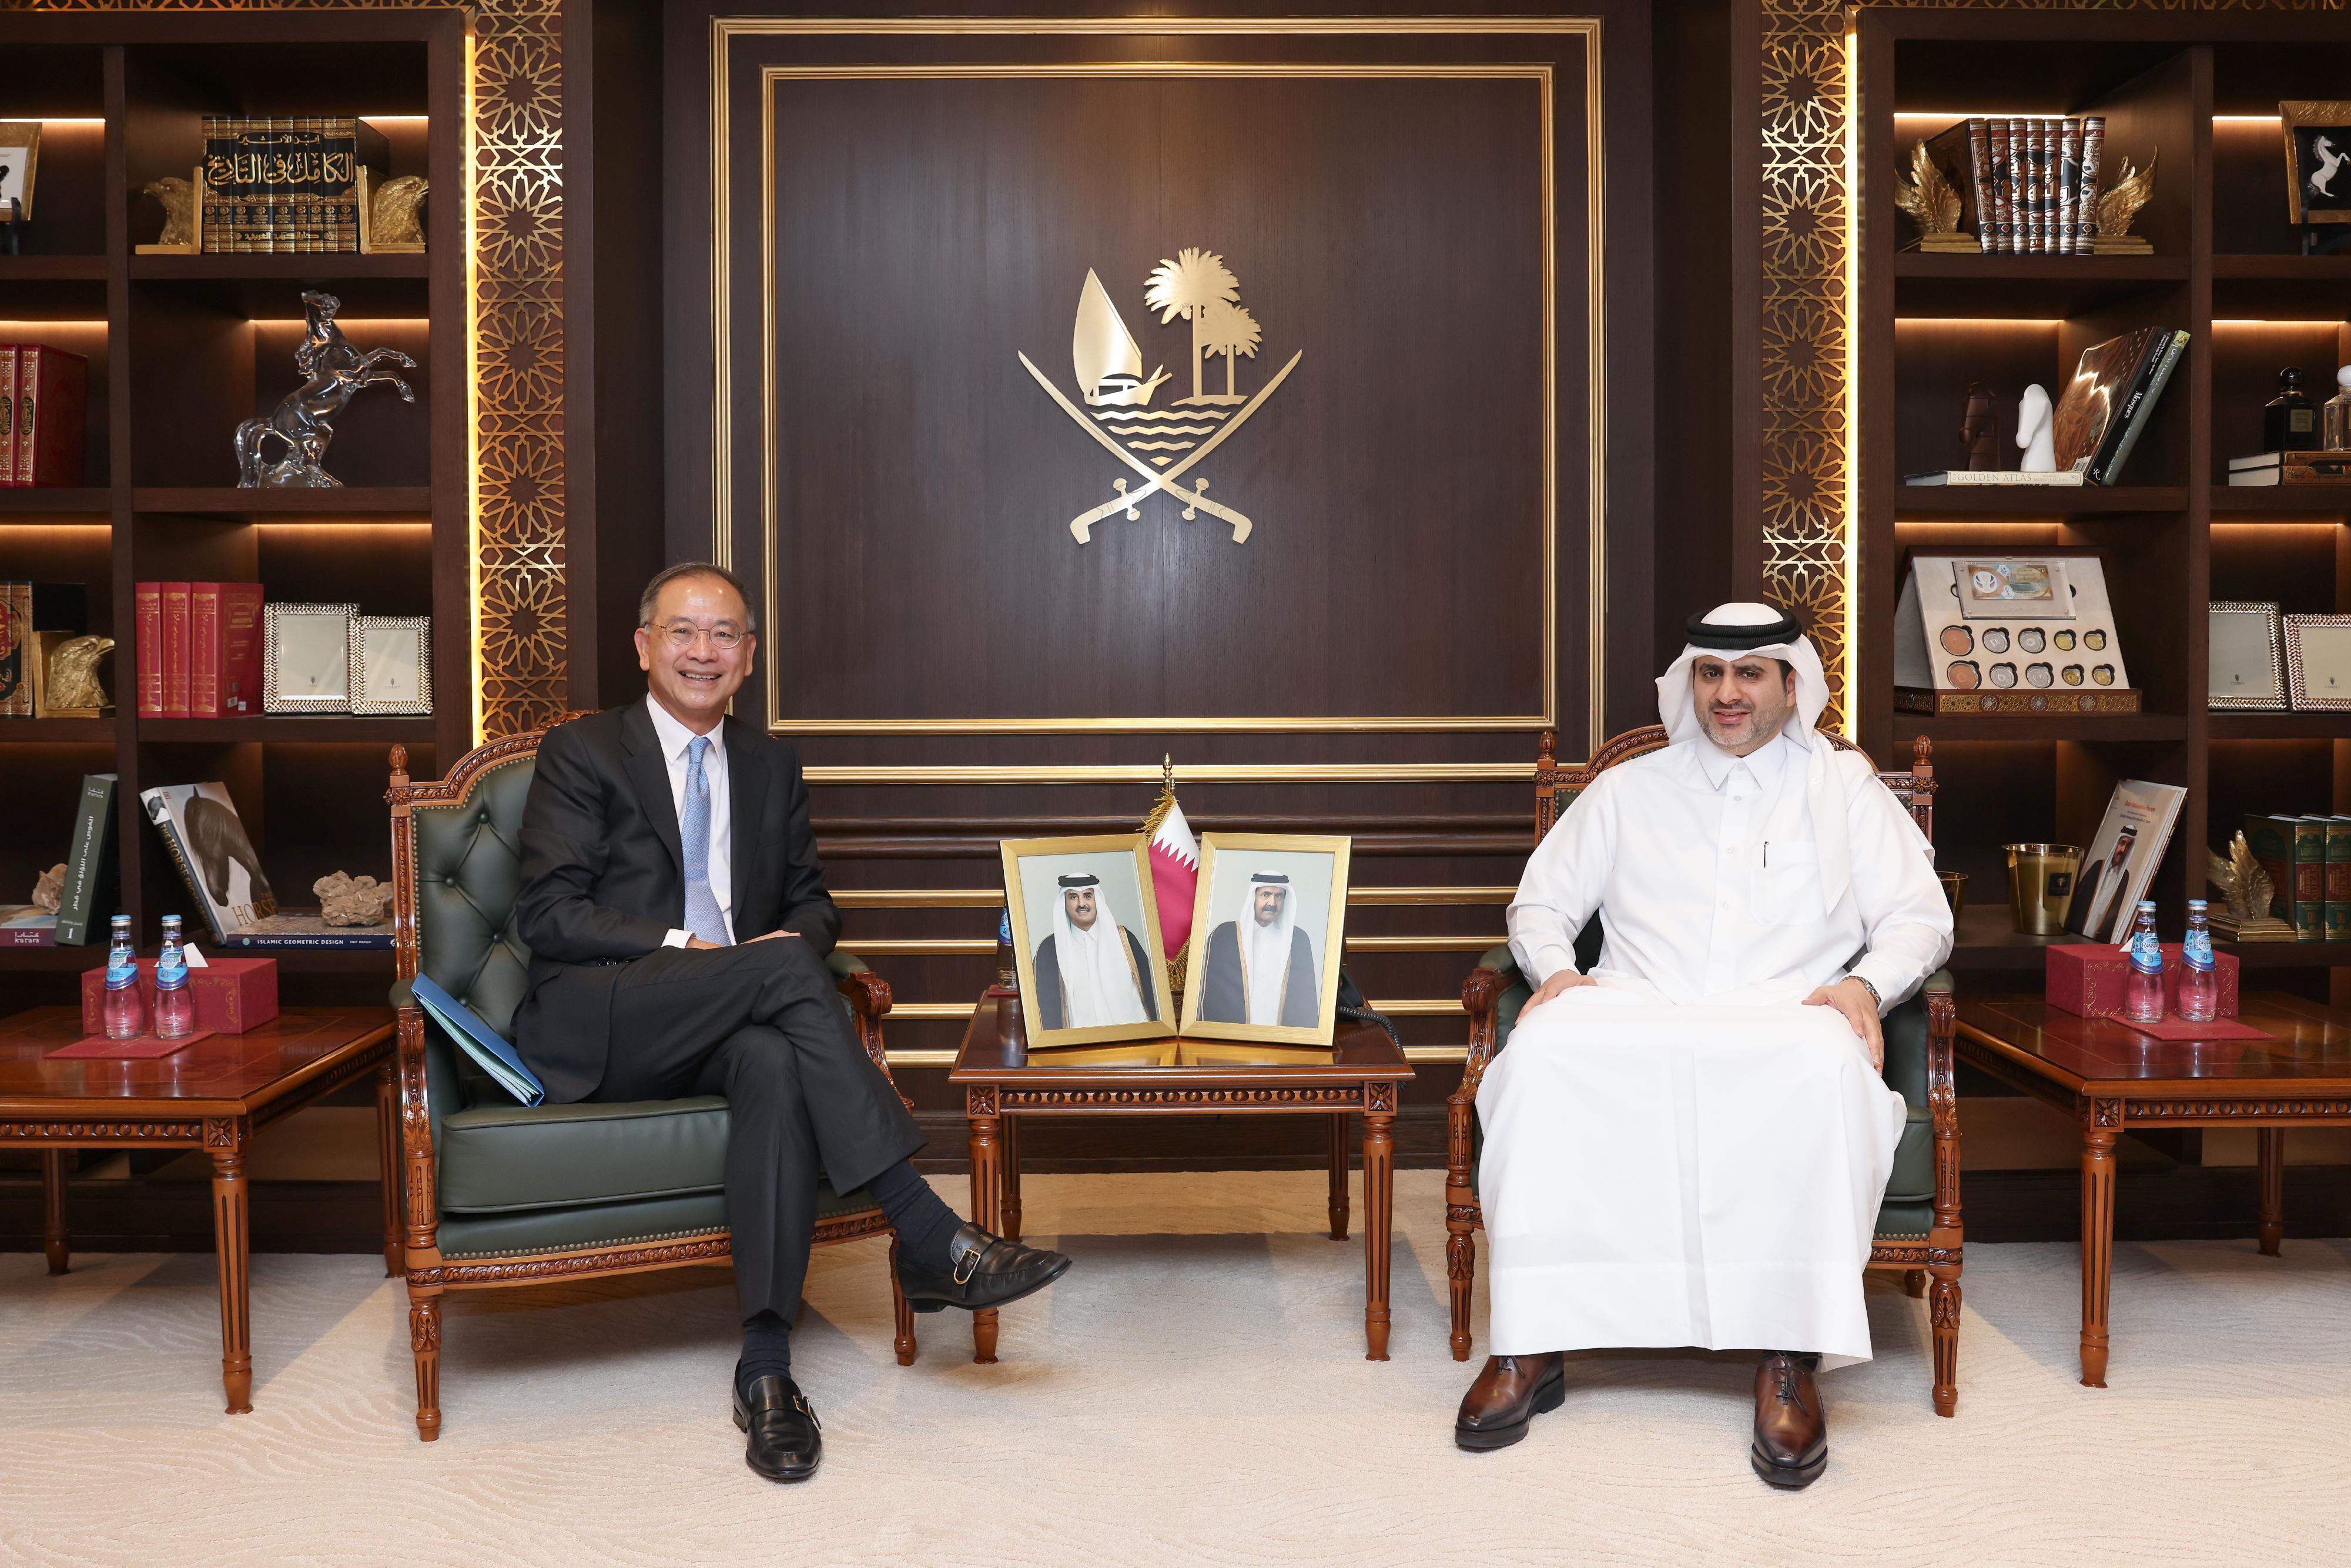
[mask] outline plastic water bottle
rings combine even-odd
[[[2132,1022],[2159,1022],[2165,1015],[2162,954],[2156,928],[2155,904],[2151,901],[2142,901],[2137,906],[2130,944],[2130,967],[2125,999],[2124,1018]]]
[[[110,952],[105,976],[102,1017],[106,1038],[118,1040],[136,1039],[142,1033],[146,1020],[139,984],[139,968],[132,941],[131,916],[119,915],[112,917]]]
[[[2188,926],[2183,944],[2183,969],[2179,981],[2178,1015],[2185,1020],[2201,1022],[2214,1020],[2218,1012],[2218,983],[2205,900],[2189,901]]]
[[[162,917],[162,945],[158,957],[155,984],[154,1032],[158,1039],[184,1039],[194,1032],[193,994],[189,988],[189,972],[183,949],[181,916],[166,915]]]

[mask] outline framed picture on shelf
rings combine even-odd
[[[390,617],[358,615],[350,620],[348,646],[350,712],[360,715],[430,715],[433,710],[429,685],[431,617]]]
[[[1203,836],[1186,975],[1183,1032],[1188,1037],[1327,1047],[1332,1037],[1352,841],[1344,836],[1210,833]]]
[[[2289,190],[2289,221],[2295,225],[2351,224],[2351,99],[2342,100],[2284,100],[2279,105]]]
[[[2305,614],[2283,616],[2286,664],[2292,707],[2296,710],[2351,710],[2351,615]]]
[[[1174,1036],[1175,1009],[1144,834],[1003,840],[1000,851],[1027,1040],[1031,1050]]]
[[[351,711],[350,652],[351,623],[358,612],[357,604],[274,602],[265,604],[264,649],[264,711],[269,713],[347,713]]]
[[[0,122],[0,222],[29,221],[34,214],[34,189],[42,129],[38,121],[20,122]],[[9,204],[12,201],[19,204],[13,209]]]
[[[2213,601],[2210,605],[2208,707],[2216,710],[2280,710],[2289,705],[2279,603],[2252,601]]]

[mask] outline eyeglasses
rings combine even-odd
[[[682,653],[694,647],[703,637],[707,636],[713,646],[723,652],[731,652],[741,644],[747,633],[729,623],[703,629],[681,619],[659,629],[672,648]]]

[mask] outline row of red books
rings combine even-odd
[[[82,485],[88,392],[88,362],[83,357],[46,345],[0,344],[0,486],[78,486]]]
[[[151,717],[216,717],[262,712],[263,588],[259,583],[143,581],[135,584],[138,713]]]

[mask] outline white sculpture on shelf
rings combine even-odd
[[[2055,471],[2053,410],[2049,395],[2043,387],[2036,383],[2026,386],[2020,399],[2016,444],[2025,453],[2020,464],[2021,472],[2047,473]]]

